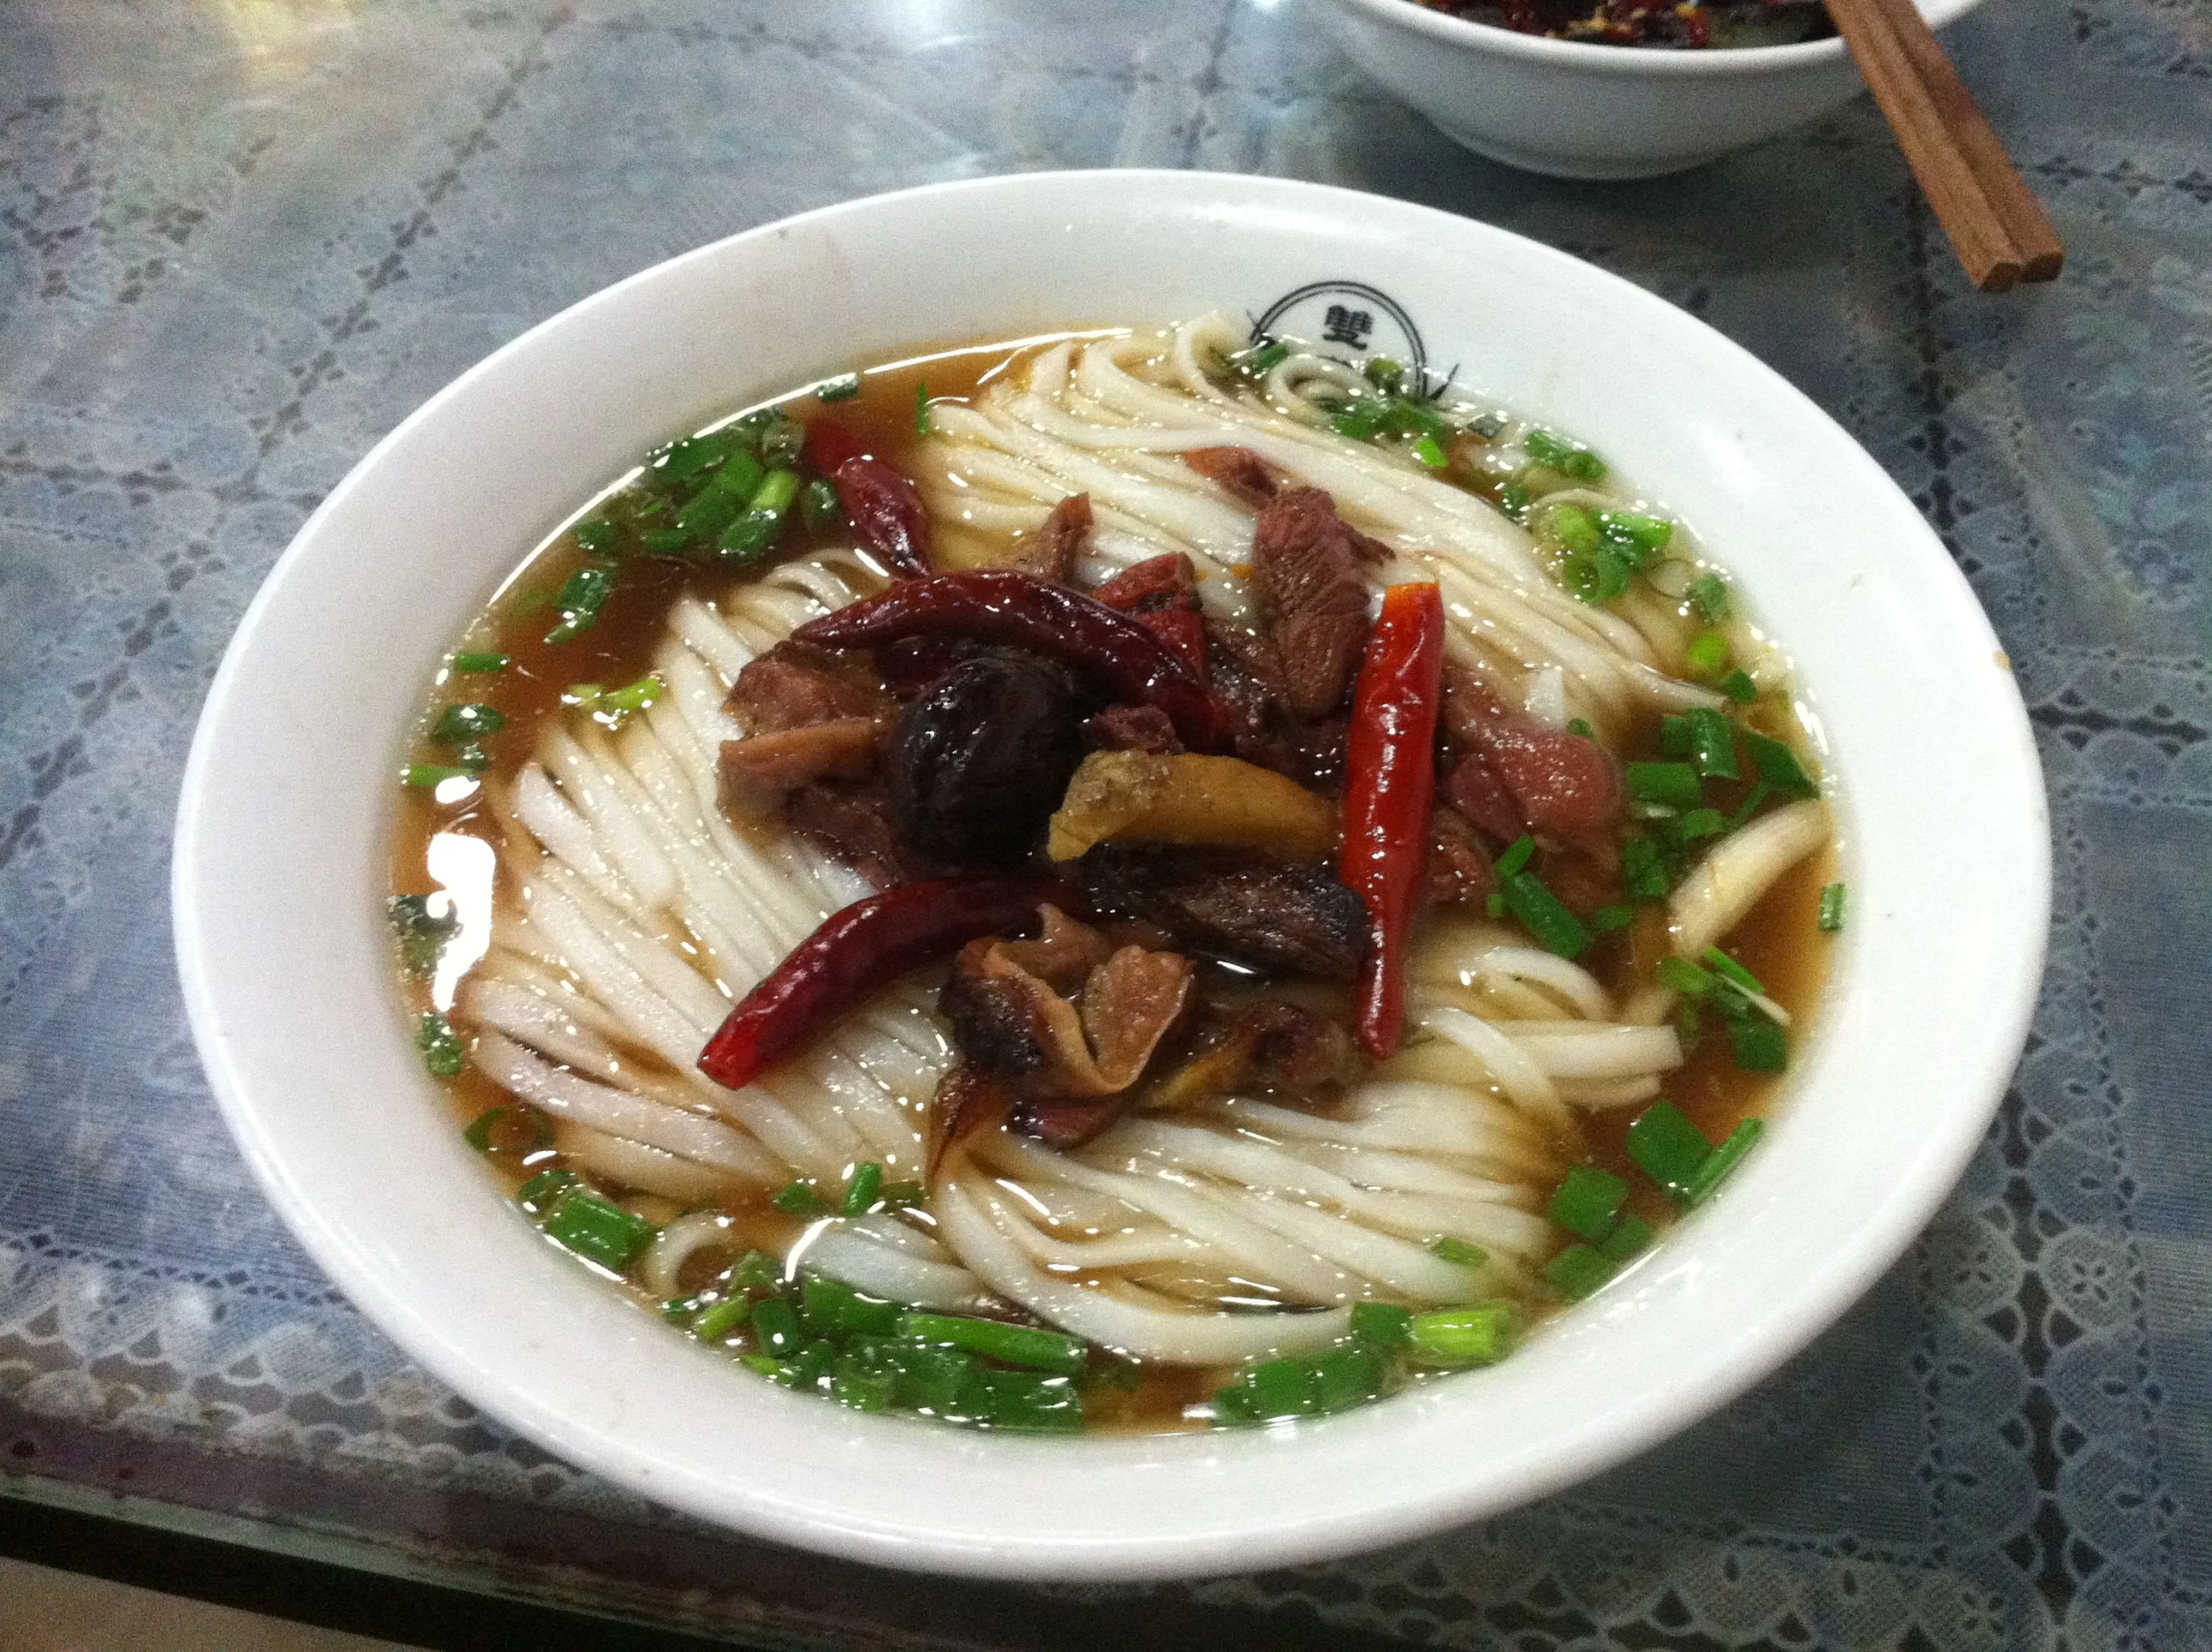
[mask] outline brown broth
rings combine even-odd
[[[595,499],[527,558],[457,647],[510,655],[500,674],[441,673],[416,743],[419,762],[444,760],[425,735],[440,706],[465,700],[492,706],[506,722],[487,742],[496,774],[512,771],[575,683],[616,688],[648,672],[668,606],[685,593],[710,598],[730,589],[730,572],[666,560],[637,559],[628,564],[594,626],[566,642],[548,643],[552,594],[585,559],[572,530],[630,480],[626,477]],[[855,434],[866,449],[901,468],[918,440],[916,399],[964,400],[1018,362],[1061,339],[1101,337],[1097,331],[948,348],[864,372],[858,396],[825,405],[810,392],[777,403],[798,417],[828,414]],[[1834,851],[1824,850],[1787,874],[1724,942],[1802,1026],[1819,1001],[1829,957],[1815,920],[1821,889],[1834,875]],[[1204,1404],[1230,1373],[1216,1368],[1133,1366],[1087,1397],[1087,1426],[1099,1433],[1166,1432],[1205,1427]],[[1787,1076],[1739,1071],[1716,1028],[1669,1078],[1665,1092],[1712,1141],[1771,1106]],[[432,844],[439,834],[462,834],[497,846],[503,831],[480,787],[450,804],[408,787],[391,843],[390,888],[398,894],[438,887],[427,868]],[[1624,1134],[1641,1105],[1589,1113],[1580,1141],[1561,1144],[1563,1156],[1629,1176],[1632,1208],[1663,1229],[1673,1209],[1626,1160]],[[1586,963],[1618,994],[1644,979],[1665,944],[1648,911],[1634,931],[1601,939]],[[780,1255],[805,1229],[755,1190],[734,1191],[719,1204],[747,1244]],[[513,1100],[472,1065],[443,1084],[458,1128]],[[560,1154],[554,1149],[484,1155],[508,1194]],[[633,1194],[619,1202],[657,1222],[683,1208],[659,1196]],[[1655,717],[1624,741],[1623,757],[1657,756]],[[428,981],[402,978],[402,997],[413,1015],[436,1007]],[[1767,729],[1804,750],[1802,733],[1785,711]],[[1713,801],[1724,810],[1733,809],[1749,786],[1718,786]],[[1305,985],[1298,998],[1345,1002],[1340,992]],[[784,550],[811,549],[796,527]],[[516,898],[495,873],[494,900]],[[642,1306],[656,1307],[638,1287],[624,1283]],[[1496,484],[1477,482],[1470,489],[1495,499]]]

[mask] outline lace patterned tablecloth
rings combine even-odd
[[[2212,1647],[2212,701],[2204,667],[2212,503],[2212,14],[2200,0],[1994,0],[1951,44],[2071,248],[2059,286],[1992,299],[1968,291],[1869,104],[1690,176],[1634,185],[1561,185],[1472,159],[1356,77],[1297,0],[1120,0],[1107,7],[893,0],[20,0],[0,11],[0,1461],[9,1491],[375,1566],[794,1645],[1082,1646],[1096,1644],[2003,1648]],[[271,1216],[216,1119],[182,1022],[165,914],[167,847],[180,763],[209,673],[257,583],[318,498],[405,411],[478,356],[579,297],[659,258],[792,211],[889,187],[1009,169],[1124,163],[1266,171],[1361,186],[1499,222],[1627,275],[1742,341],[1838,415],[1923,507],[1997,622],[2032,711],[2052,789],[2058,868],[2052,960],[2028,1053],[1998,1124],[1932,1228],[1856,1309],[1777,1377],[1691,1434],[1566,1496],[1418,1545],[1293,1572],[1149,1589],[1023,1590],[887,1577],[696,1529],[546,1457],[428,1380],[334,1294]]]

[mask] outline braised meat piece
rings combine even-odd
[[[1098,601],[1137,615],[1169,608],[1198,609],[1196,569],[1187,555],[1181,553],[1167,553],[1135,564],[1089,592]]]
[[[1265,862],[1243,852],[1188,848],[1150,848],[1108,843],[1090,849],[1076,868],[1099,912],[1155,921],[1187,945],[1258,966],[1338,979],[1350,978],[1357,961],[1365,917],[1358,897],[1319,866]]]
[[[1359,1059],[1349,1030],[1342,1022],[1292,1003],[1271,1000],[1246,1009],[1205,1037],[1199,1052],[1152,1086],[1142,1105],[1145,1111],[1169,1111],[1198,1104],[1216,1096],[1260,1090],[1278,1092],[1290,1099],[1306,1102],[1328,1087],[1350,1082],[1359,1071]]]
[[[1093,527],[1093,510],[1088,493],[1064,497],[1051,511],[1041,526],[1021,542],[1012,561],[1007,566],[1017,567],[1058,584],[1071,585],[1074,566]]]
[[[887,719],[894,711],[866,656],[787,639],[745,665],[727,697],[726,708],[746,735],[772,734],[848,718]]]
[[[1042,934],[1035,941],[979,940],[962,949],[939,996],[939,1008],[951,1025],[962,1060],[962,1088],[941,1100],[946,1110],[973,1106],[977,1072],[1003,1079],[1013,1097],[1013,1123],[1059,1147],[1076,1146],[1105,1128],[1134,1098],[1129,1093],[1160,1044],[1185,1013],[1193,967],[1180,955],[1133,946],[1113,947],[1097,931],[1047,906]]]
[[[829,848],[876,889],[885,889],[922,873],[927,867],[899,841],[877,787],[817,783],[795,789],[784,802],[784,819],[793,828]]]
[[[1185,751],[1171,720],[1158,707],[1119,705],[1110,707],[1084,723],[1082,733],[1087,751],[1137,751],[1168,756]]]
[[[829,780],[865,780],[874,770],[883,727],[876,719],[850,717],[723,743],[718,762],[721,797],[727,808],[756,818],[769,813],[791,793],[814,782]]]
[[[722,805],[734,814],[763,819],[782,810],[792,825],[828,843],[880,886],[895,876],[898,855],[888,830],[870,819],[862,785],[875,773],[882,741],[896,709],[866,658],[788,639],[744,666],[725,704],[746,737],[723,743],[717,758]]]
[[[1254,571],[1260,608],[1284,674],[1287,703],[1300,718],[1312,720],[1339,710],[1353,680],[1367,629],[1368,593],[1360,564],[1388,559],[1389,550],[1345,524],[1326,491],[1296,486],[1280,492],[1263,507],[1255,524]]]
[[[1469,821],[1451,809],[1441,807],[1432,813],[1430,849],[1425,872],[1428,897],[1439,904],[1482,907],[1496,883],[1491,861]]]
[[[1596,847],[1609,842],[1626,798],[1621,775],[1612,757],[1593,740],[1509,711],[1476,675],[1460,666],[1446,666],[1443,721],[1452,746],[1467,754],[1446,783],[1451,802],[1479,826],[1504,841],[1525,829],[1552,841]]]
[[[1287,675],[1272,643],[1258,633],[1225,623],[1206,621],[1213,687],[1236,721],[1231,748],[1241,759],[1292,777],[1310,789],[1333,795],[1342,789],[1348,719],[1339,714],[1309,722],[1298,717],[1289,706]]]
[[[1256,452],[1242,446],[1219,446],[1189,450],[1183,457],[1190,467],[1249,504],[1262,507],[1277,496],[1280,484],[1273,470]]]

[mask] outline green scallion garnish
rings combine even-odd
[[[1055,1331],[985,1319],[911,1311],[900,1316],[896,1327],[898,1335],[974,1353],[1009,1364],[1071,1376],[1082,1374],[1087,1362],[1089,1346],[1082,1339]]]
[[[1657,1101],[1629,1125],[1624,1146],[1630,1160],[1665,1191],[1681,1201],[1712,1151],[1712,1145],[1679,1109],[1664,1099]]]
[[[861,378],[858,372],[849,372],[825,381],[818,385],[815,392],[817,399],[824,402],[839,402],[856,398],[861,391]]]
[[[1528,488],[1518,483],[1509,483],[1500,490],[1497,504],[1501,511],[1518,524],[1526,525],[1533,496]]]
[[[1719,1183],[1736,1165],[1763,1134],[1764,1122],[1756,1118],[1746,1118],[1740,1122],[1727,1138],[1711,1151],[1690,1182],[1685,1192],[1685,1202],[1694,1207],[1708,1199]]]
[[[1452,1236],[1443,1236],[1431,1243],[1429,1250],[1440,1259],[1455,1265],[1472,1268],[1481,1266],[1488,1261],[1488,1253],[1478,1246]]]
[[[393,896],[387,902],[387,914],[395,932],[403,970],[412,977],[431,974],[446,941],[459,929],[460,920],[449,893],[438,889],[432,892]]]
[[[1588,1165],[1572,1166],[1553,1196],[1548,1212],[1551,1222],[1593,1242],[1601,1239],[1609,1232],[1629,1187],[1623,1179]]]
[[[816,1335],[835,1337],[854,1335],[888,1335],[896,1328],[904,1310],[898,1303],[864,1295],[846,1283],[818,1275],[809,1275],[802,1285],[802,1315],[809,1330]]]
[[[1534,854],[1536,845],[1533,835],[1524,834],[1507,847],[1499,856],[1494,865],[1495,874],[1502,879],[1512,877],[1526,868]]]
[[[842,1202],[841,1214],[850,1218],[865,1215],[873,1205],[882,1181],[883,1170],[881,1164],[871,1161],[860,1164],[853,1173]]]
[[[415,1041],[427,1070],[434,1075],[444,1077],[456,1076],[465,1064],[466,1047],[442,1013],[435,1011],[423,1012],[417,1024]]]
[[[548,1236],[572,1252],[614,1273],[622,1273],[658,1232],[654,1224],[589,1193],[574,1190],[551,1209],[541,1226]]]
[[[1684,665],[1692,676],[1705,681],[1716,681],[1729,669],[1730,651],[1726,636],[1715,630],[1705,630],[1694,637],[1684,651]]]
[[[773,1196],[770,1202],[778,1210],[788,1215],[804,1218],[825,1214],[830,1208],[812,1184],[804,1179],[793,1181]]]
[[[917,383],[915,397],[915,408],[914,421],[916,434],[924,437],[931,433],[930,401],[926,380]]]
[[[518,1206],[533,1217],[541,1217],[572,1190],[580,1186],[580,1177],[574,1172],[564,1168],[553,1168],[539,1172],[524,1182],[515,1195]]]
[[[1705,625],[1716,625],[1728,615],[1730,603],[1728,586],[1716,575],[1709,573],[1692,582],[1687,592],[1687,599]]]
[[[1622,1215],[1613,1225],[1611,1230],[1595,1245],[1599,1254],[1617,1267],[1640,1253],[1653,1237],[1654,1229],[1650,1223],[1634,1215]]]
[[[1662,900],[1669,894],[1671,879],[1665,861],[1657,845],[1647,838],[1629,837],[1622,842],[1622,867],[1624,887],[1627,893],[1637,900]]]
[[[1794,751],[1783,742],[1747,729],[1741,732],[1744,742],[1762,781],[1776,792],[1797,797],[1817,797],[1819,788],[1806,771]]]
[[[1845,915],[1846,895],[1845,885],[1841,881],[1826,884],[1821,891],[1817,921],[1818,927],[1822,932],[1837,932],[1843,927]]]
[[[536,1108],[518,1104],[494,1107],[479,1115],[464,1129],[464,1139],[478,1152],[534,1154],[552,1147],[555,1139],[550,1123]],[[529,1134],[521,1141],[503,1141],[502,1137],[512,1137],[518,1126],[527,1127]]]
[[[1544,1278],[1562,1296],[1573,1301],[1585,1299],[1609,1280],[1617,1270],[1615,1264],[1593,1246],[1579,1243],[1566,1248],[1553,1257],[1543,1269]]]
[[[1412,1315],[1410,1310],[1398,1305],[1375,1301],[1360,1301],[1352,1304],[1350,1313],[1351,1330],[1355,1338],[1381,1346],[1395,1346],[1408,1337]]]
[[[1500,1300],[1417,1313],[1409,1322],[1407,1354],[1419,1363],[1450,1367],[1494,1363],[1510,1352],[1520,1329],[1520,1311],[1511,1301]]]
[[[1434,437],[1424,434],[1413,443],[1411,450],[1415,457],[1428,469],[1440,471],[1448,468],[1449,460],[1444,450]]]
[[[1601,933],[1617,931],[1631,927],[1635,920],[1634,906],[1624,903],[1614,903],[1598,907],[1589,915],[1588,924],[1595,931]]]
[[[826,479],[819,478],[808,483],[801,492],[799,502],[802,519],[808,531],[817,535],[825,534],[844,522],[843,506],[834,484]]]
[[[618,689],[602,692],[598,697],[597,708],[619,713],[639,712],[654,703],[665,689],[657,674],[649,674]]]
[[[1766,1072],[1786,1071],[1788,1065],[1787,1037],[1782,1027],[1764,1016],[1748,1014],[1731,1019],[1727,1026],[1733,1060],[1739,1070]]]
[[[753,1304],[749,1297],[736,1295],[709,1305],[700,1310],[687,1327],[691,1335],[702,1341],[711,1342],[724,1340],[745,1323],[750,1316]]]
[[[1521,871],[1501,879],[1500,893],[1503,904],[1546,949],[1564,958],[1576,958],[1590,945],[1591,934],[1573,912],[1552,893],[1533,872]]]
[[[504,671],[511,661],[509,653],[464,650],[456,653],[452,660],[452,669],[458,673],[477,674],[496,674]]]
[[[600,612],[615,584],[612,570],[601,567],[586,567],[575,570],[564,583],[554,601],[562,618],[544,639],[549,643],[565,642],[597,623]]]
[[[1530,430],[1525,437],[1524,445],[1531,458],[1575,480],[1590,482],[1600,480],[1606,473],[1606,467],[1595,454],[1548,431],[1539,428]]]
[[[1694,810],[1704,803],[1697,771],[1687,762],[1629,762],[1625,767],[1627,789],[1631,798],[1677,810]]]
[[[1717,687],[1732,701],[1739,704],[1750,704],[1758,698],[1757,685],[1749,674],[1737,668],[1721,680]]]

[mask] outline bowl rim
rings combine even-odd
[[[705,1488],[617,1433],[579,1420],[498,1364],[471,1363],[460,1339],[390,1286],[371,1251],[314,1199],[284,1160],[259,1100],[245,1090],[212,937],[224,893],[201,878],[221,823],[209,786],[222,727],[252,663],[255,640],[297,567],[320,550],[329,526],[392,451],[504,364],[642,286],[810,226],[957,196],[993,192],[1132,191],[1306,214],[1353,210],[1500,239],[1519,257],[1603,286],[1630,312],[1697,327],[1708,345],[1836,437],[1839,458],[1904,510],[1943,600],[1975,643],[1998,644],[1967,583],[1908,500],[1863,448],[1813,401],[1742,347],[1626,280],[1508,231],[1392,198],[1294,180],[1166,169],[1016,173],[935,183],[831,205],[729,236],[627,276],[536,325],[450,381],[378,441],[309,517],[248,607],[211,686],[188,759],[179,808],[171,888],[175,943],[190,1025],[219,1107],[263,1190],[314,1259],[367,1315],[443,1382],[584,1468],[671,1507],[744,1532],[877,1564],[985,1577],[1106,1581],[1204,1575],[1364,1551],[1523,1504],[1615,1465],[1724,1405],[1800,1350],[1857,1299],[1921,1232],[1981,1140],[2027,1037],[2048,938],[2050,859],[2046,797],[2031,727],[2015,688],[2005,710],[2004,763],[2026,806],[2011,842],[2027,899],[2014,913],[2020,940],[2000,978],[1984,984],[1997,1006],[1959,1103],[1928,1130],[1886,1198],[1826,1257],[1814,1290],[1772,1304],[1701,1389],[1635,1395],[1599,1424],[1585,1425],[1508,1487],[1466,1480],[1376,1509],[1259,1510],[1234,1528],[1121,1535],[1021,1533],[988,1540],[759,1490]],[[1051,1461],[1071,1443],[1003,1440],[983,1454],[1012,1465]],[[1379,1407],[1328,1421],[1344,1442],[1380,1432]],[[1099,1463],[1140,1463],[1109,1440],[1084,1443]],[[761,1404],[821,1407],[820,1401],[769,1390]],[[614,1296],[580,1277],[577,1289]]]
[[[1360,11],[1384,25],[1427,36],[1436,42],[1559,69],[1616,78],[1650,77],[1685,80],[1741,78],[1779,70],[1806,69],[1844,62],[1850,55],[1842,35],[1783,45],[1700,50],[1624,47],[1531,35],[1433,10],[1415,0],[1333,0],[1336,4]],[[1981,4],[1983,0],[1914,0],[1932,29],[1944,29]]]

